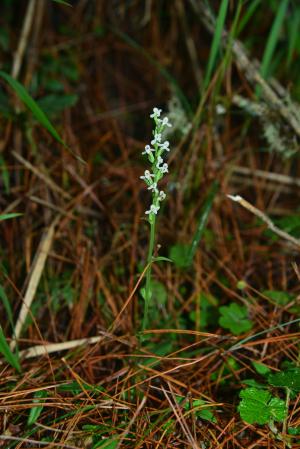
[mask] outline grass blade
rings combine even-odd
[[[297,45],[297,41],[299,33],[300,23],[300,9],[296,9],[295,13],[294,14],[291,19],[289,30],[288,47],[287,63],[287,67],[289,67],[292,61],[293,55],[294,52]]]
[[[50,122],[46,115],[29,94],[22,84],[21,84],[7,73],[0,70],[0,75],[10,86],[15,92],[20,100],[25,104],[35,117],[40,124],[61,144],[66,147],[66,145]]]
[[[28,417],[27,424],[30,426],[34,424],[38,419],[44,407],[43,405],[37,405],[32,408],[31,409]],[[40,390],[42,391],[38,391],[35,393],[33,402],[37,402],[41,404],[43,402],[40,398],[46,398],[48,393],[47,394],[47,390]]]
[[[255,12],[261,1],[262,0],[255,0],[251,2],[251,3],[248,7],[239,24],[237,34],[240,34],[243,30]]]
[[[51,123],[47,116],[32,97],[29,94],[25,88],[19,82],[4,71],[0,70],[0,75],[10,86],[14,91],[18,97],[32,113],[42,127],[43,127],[61,144],[78,160],[83,163],[85,163],[80,157],[73,152],[61,138],[56,130]]]
[[[214,199],[219,188],[219,184],[215,181],[210,189],[209,193],[201,211],[200,217],[198,222],[198,226],[192,241],[187,257],[187,265],[191,265],[195,254],[204,231],[207,223]]]
[[[270,66],[279,37],[281,29],[282,24],[285,17],[285,15],[289,1],[290,0],[282,0],[280,4],[274,21],[268,38],[265,50],[263,55],[261,67],[261,75],[266,79],[270,74]]]
[[[21,371],[21,367],[18,358],[11,350],[8,344],[2,329],[1,324],[0,327],[0,351],[3,355],[7,362],[13,367],[20,373]]]
[[[228,6],[228,0],[222,0],[222,1],[217,19],[215,32],[213,38],[212,46],[210,52],[209,59],[206,71],[204,82],[204,89],[206,89],[210,80],[212,72],[214,68],[219,50],[221,47],[222,33],[226,17]]]
[[[11,307],[10,303],[5,292],[3,287],[0,284],[0,299],[1,299],[5,309],[8,319],[13,331],[14,331],[13,313]]]
[[[3,220],[11,219],[22,215],[24,214],[18,213],[9,213],[7,214],[0,214],[0,221],[5,221]]]

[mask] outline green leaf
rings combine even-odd
[[[7,214],[0,214],[0,221],[4,221],[5,220],[10,219],[24,215],[20,213],[9,213]]]
[[[231,302],[229,306],[223,306],[219,309],[222,316],[219,318],[219,322],[220,326],[231,331],[234,335],[238,335],[250,330],[254,324],[248,319],[248,312],[246,307],[239,305]]]
[[[44,405],[39,405],[30,409],[30,412],[28,418],[27,423],[29,426],[34,424],[36,422],[40,415],[44,407],[42,406]],[[43,398],[47,397],[48,394],[47,390],[40,390],[42,391],[37,391],[34,395],[35,400],[34,398],[33,402],[37,402],[39,403],[44,402],[39,398]]]
[[[263,295],[269,298],[275,302],[276,304],[284,306],[288,304],[290,302],[295,298],[295,296],[283,291],[269,290],[265,290],[267,291],[263,291]]]
[[[13,367],[20,373],[21,371],[21,367],[18,358],[11,350],[4,335],[1,325],[0,326],[0,351],[3,355],[8,363]]]
[[[207,403],[203,400],[199,399],[192,401],[192,405],[188,400],[184,405],[184,409],[188,411],[193,410],[197,418],[216,423],[216,419],[214,416],[213,412],[211,411],[211,407],[207,407]]]
[[[0,70],[0,75],[11,87],[15,92],[20,100],[28,107],[40,124],[60,143],[65,147],[68,147],[65,143],[61,138],[53,126],[50,122],[45,114],[35,101],[28,93],[22,84],[21,84],[7,73]]]
[[[169,256],[170,258],[178,268],[185,268],[189,266],[188,258],[189,252],[189,245],[181,244],[176,244],[171,247],[169,252]]]
[[[286,406],[284,401],[271,395],[270,391],[253,388],[246,388],[240,392],[241,401],[238,407],[239,412],[243,420],[250,424],[266,424],[273,421],[277,421],[282,422],[286,418],[287,414]]]
[[[49,116],[55,116],[60,113],[65,109],[73,106],[77,103],[78,99],[78,95],[64,94],[50,94],[38,100],[37,99],[37,103],[41,109],[45,111]]]
[[[266,389],[266,385],[262,384],[258,382],[254,379],[244,379],[243,378],[242,383],[248,386],[249,387],[253,387],[259,389]]]
[[[295,367],[286,371],[282,371],[274,374],[270,374],[268,377],[268,381],[272,386],[284,388],[288,388],[291,390],[300,391],[300,369],[299,367]]]
[[[253,361],[252,360],[252,364],[255,369],[257,373],[263,375],[263,376],[269,374],[270,372],[270,368],[267,366],[265,364]]]

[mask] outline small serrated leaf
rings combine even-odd
[[[285,388],[289,388],[290,390],[299,391],[300,391],[300,368],[296,367],[297,368],[293,368],[286,371],[282,371],[274,374],[270,374],[268,377],[268,381],[270,385],[277,387]]]
[[[287,412],[285,402],[279,398],[273,397],[269,391],[251,387],[245,389],[240,392],[241,401],[238,408],[242,419],[250,424],[266,424],[272,421],[277,421],[281,422],[285,419]]]
[[[228,329],[235,335],[238,335],[250,330],[254,324],[248,319],[248,313],[247,308],[235,303],[231,303],[227,306],[223,306],[219,309],[222,316],[219,319],[219,323],[223,328]]]

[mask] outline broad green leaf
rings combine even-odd
[[[252,364],[255,369],[257,373],[263,375],[263,376],[269,374],[270,372],[270,368],[264,364],[259,362],[252,361]]]
[[[7,214],[0,214],[0,221],[4,221],[5,220],[10,219],[24,215],[21,213],[9,213]]]
[[[300,391],[300,370],[299,366],[294,368],[286,371],[282,371],[274,374],[270,374],[268,377],[268,382],[275,387],[288,388],[291,390]]]
[[[267,291],[263,291],[263,295],[267,296],[269,298],[275,302],[276,304],[284,306],[285,305],[292,301],[295,297],[295,296],[283,291],[269,290],[265,290]]]
[[[222,316],[219,319],[219,323],[223,328],[228,329],[235,335],[238,335],[248,331],[252,328],[253,324],[248,318],[248,313],[247,308],[238,304],[231,302],[229,306],[223,306],[219,309]]]
[[[27,423],[29,426],[34,424],[36,422],[40,415],[43,409],[43,405],[37,405],[30,409],[30,412],[28,418]],[[47,390],[40,390],[42,391],[37,391],[34,395],[33,403],[34,402],[35,402],[39,403],[44,402],[40,399],[45,398],[48,396]]]
[[[18,81],[13,78],[7,73],[0,70],[0,75],[11,87],[15,92],[20,100],[28,107],[40,124],[61,144],[66,147],[65,142],[61,138],[43,111],[38,105],[34,99],[30,96],[25,88]]]
[[[19,372],[21,372],[21,367],[18,358],[11,350],[4,335],[1,325],[0,326],[0,351],[3,355],[8,363],[13,367]]]
[[[273,397],[269,391],[255,388],[246,388],[240,392],[241,401],[238,407],[238,409],[242,419],[250,424],[266,424],[273,421],[277,421],[282,422],[286,418],[287,412],[285,402],[279,398]]]
[[[189,266],[188,256],[189,254],[189,245],[181,244],[176,244],[171,247],[169,252],[169,256],[170,258],[178,268],[185,268]]]

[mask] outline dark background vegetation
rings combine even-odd
[[[216,20],[225,1],[168,0],[70,0],[71,6],[49,0],[0,0],[0,38],[1,70],[19,81],[50,120],[67,147],[56,141],[2,76],[0,83],[0,214],[19,212],[21,216],[0,222],[0,250],[1,280],[0,323],[9,344],[14,335],[8,313],[15,324],[46,239],[52,242],[17,345],[21,351],[36,345],[58,344],[99,335],[97,343],[78,345],[66,352],[60,345],[53,353],[32,358],[21,352],[21,373],[17,373],[4,356],[0,366],[1,429],[0,448],[50,447],[105,448],[226,448],[299,447],[299,404],[296,393],[291,395],[288,418],[275,429],[270,422],[262,425],[248,423],[238,414],[239,392],[247,385],[266,382],[255,362],[267,367],[269,373],[299,364],[299,244],[276,235],[260,217],[226,197],[239,194],[295,239],[300,236],[299,189],[300,10],[298,1],[229,1],[220,39],[216,38]],[[138,289],[147,256],[148,224],[143,215],[151,200],[140,177],[147,165],[140,153],[151,139],[152,125],[149,115],[154,107],[161,107],[174,124],[170,139],[169,173],[162,184],[168,196],[158,218],[157,239],[159,255],[170,257],[174,263],[162,262],[153,265],[153,298],[147,344],[141,345],[138,336],[144,304]],[[32,18],[22,55],[18,51],[30,3],[34,3]],[[284,391],[272,389],[272,394],[285,401]],[[50,239],[49,228],[55,222],[54,236]],[[242,63],[246,54],[249,64]]]

